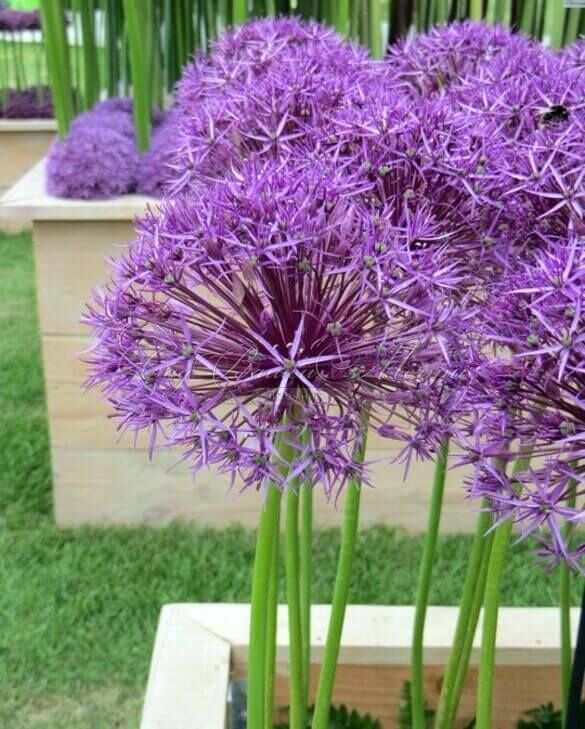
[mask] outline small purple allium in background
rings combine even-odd
[[[54,142],[47,161],[47,191],[51,194],[60,197],[90,200],[97,199],[105,199],[126,194],[135,190],[138,162],[138,154],[134,140],[110,128],[98,124],[85,126],[61,141]]]
[[[39,119],[54,118],[54,110],[51,91],[48,86],[40,86],[38,87],[31,87],[22,90],[10,88],[8,89],[0,89],[0,118],[11,119]]]
[[[92,109],[77,116],[73,121],[65,139],[54,144],[49,154],[47,169],[47,189],[49,193],[60,197],[88,199],[105,199],[138,191],[148,195],[160,196],[167,178],[170,150],[174,140],[170,130],[170,113],[154,110],[152,144],[150,150],[141,156],[136,146],[131,100],[126,98],[112,98],[98,103]]]
[[[37,30],[41,30],[41,20],[40,11],[24,11],[7,8],[0,8],[0,31],[11,32],[17,32]]]

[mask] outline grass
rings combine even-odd
[[[254,542],[253,534],[237,526],[221,531],[176,525],[158,529],[57,529],[52,523],[49,451],[35,307],[30,235],[0,236],[0,398],[0,604],[0,726],[4,729],[136,729],[159,609],[167,601],[247,601]],[[380,527],[361,532],[350,600],[356,603],[404,604],[412,603],[421,539]],[[509,605],[551,605],[556,602],[557,576],[545,574],[524,546],[514,548],[505,573],[503,603]],[[469,548],[468,536],[441,537],[431,594],[432,603],[456,604]],[[339,535],[335,529],[315,536],[315,601],[329,602]]]

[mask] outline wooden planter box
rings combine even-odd
[[[106,281],[106,258],[118,255],[134,236],[132,219],[143,212],[149,199],[131,195],[110,201],[90,203],[52,198],[44,193],[44,170],[41,162],[3,197],[0,215],[29,217],[33,222],[38,304],[50,432],[56,520],[60,525],[165,523],[175,519],[192,520],[206,525],[223,526],[233,522],[256,526],[260,501],[255,491],[238,496],[226,495],[228,480],[212,472],[200,472],[194,481],[185,465],[173,468],[178,456],[161,452],[149,463],[143,448],[137,453],[129,437],[119,442],[113,423],[106,418],[107,406],[97,391],[83,393],[84,368],[77,355],[88,347],[88,331],[78,320],[93,287]],[[403,482],[403,465],[391,467],[381,463],[373,467],[374,489],[367,490],[362,501],[362,526],[383,523],[418,532],[425,531],[433,464],[412,464],[407,482]],[[448,532],[469,532],[475,528],[474,507],[465,501],[461,483],[463,472],[459,469],[451,473],[447,484],[442,528]],[[341,520],[340,511],[320,498],[316,500],[316,523],[322,526],[337,525]],[[368,455],[373,459],[388,455],[392,444],[372,433],[368,440]]]
[[[142,729],[225,729],[229,679],[245,677],[248,648],[249,606],[228,604],[178,604],[165,606],[161,613],[152,660],[141,725]],[[413,606],[390,607],[348,606],[333,702],[368,712],[380,720],[384,729],[395,729],[398,724],[401,688],[409,677],[410,643],[414,612]],[[554,608],[502,608],[500,613],[494,704],[494,729],[512,729],[523,711],[549,701],[559,704],[560,688],[558,611]],[[431,607],[428,612],[425,655],[426,666],[426,696],[431,707],[436,705],[457,616],[457,607]],[[280,606],[278,620],[276,706],[287,706],[288,635],[286,606]],[[313,611],[312,671],[311,684],[314,693],[328,624],[329,606],[314,606]],[[472,667],[462,700],[460,716],[469,720],[474,716],[477,681],[478,646],[472,654]],[[571,611],[575,629],[579,610]]]
[[[56,122],[52,120],[2,120],[0,122],[0,196],[17,182],[31,167],[45,156],[56,133]],[[0,220],[0,231],[17,230],[28,226],[28,222],[20,217],[15,220]]]

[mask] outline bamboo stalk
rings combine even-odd
[[[47,59],[47,63],[58,128],[58,133],[61,138],[66,134],[74,114],[70,65],[65,28],[65,19],[63,5],[61,0],[40,0],[40,7]]]
[[[92,107],[97,100],[99,93],[99,67],[97,53],[95,34],[95,9],[94,0],[82,0],[79,4],[79,12],[81,24],[81,38],[83,58],[84,86],[84,95],[86,108]]]
[[[150,88],[148,76],[148,68],[145,56],[145,47],[143,42],[141,5],[140,0],[123,0],[126,23],[130,64],[131,69],[134,107],[134,117],[137,142],[140,150],[145,151],[149,147],[151,119],[151,107]]]
[[[561,47],[563,39],[565,19],[565,11],[555,2],[548,0],[545,4],[544,11],[542,35],[542,42],[546,45],[557,49]]]

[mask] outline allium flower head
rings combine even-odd
[[[54,118],[54,111],[51,92],[48,86],[38,86],[20,90],[10,88],[6,90],[6,101],[3,93],[0,93],[0,118],[15,119],[29,119]]]
[[[178,134],[172,195],[201,184],[206,185],[230,173],[232,168],[255,158],[305,158],[317,148],[320,137],[326,134],[327,123],[334,111],[342,107],[360,82],[375,67],[368,64],[366,52],[353,47],[331,31],[316,24],[295,20],[265,20],[250,23],[235,31],[216,44],[208,56],[199,56],[187,71],[177,90]]]
[[[98,294],[86,318],[97,336],[90,355],[90,385],[102,385],[124,429],[149,429],[152,449],[158,440],[181,449],[194,470],[213,464],[245,486],[263,487],[269,479],[285,488],[274,444],[277,435],[294,443],[296,465],[291,478],[308,473],[330,494],[339,492],[348,478],[368,476],[354,461],[354,448],[364,435],[364,413],[383,435],[411,442],[410,425],[419,426],[412,450],[428,455],[443,433],[425,426],[427,410],[419,423],[421,383],[428,379],[424,368],[446,361],[454,336],[446,294],[455,274],[438,251],[419,259],[380,240],[374,219],[344,194],[344,179],[317,169],[313,173],[291,174],[290,167],[245,165],[244,173],[218,186],[164,203],[159,216],[150,216],[141,223],[138,238],[125,258],[117,263],[113,284]]]
[[[134,190],[136,182],[138,155],[134,140],[112,129],[99,125],[83,126],[62,140],[54,142],[49,154],[47,165],[47,189],[50,194],[60,197],[86,199],[104,199],[125,194]]]
[[[518,523],[522,536],[536,535],[541,544],[548,545],[548,559],[555,555],[582,569],[584,535],[577,532],[568,544],[560,526],[566,522],[574,525],[583,524],[585,516],[580,500],[584,492],[585,418],[585,248],[584,238],[569,233],[569,238],[547,238],[544,248],[518,265],[516,273],[494,289],[486,303],[482,323],[485,342],[495,346],[496,356],[476,369],[471,387],[477,416],[472,428],[479,446],[478,453],[484,460],[471,486],[472,496],[486,497],[497,517]],[[533,455],[533,467],[514,478],[504,473],[503,466],[524,445]],[[497,478],[490,477],[486,465],[486,457],[496,457],[501,464]],[[578,498],[576,507],[565,502],[572,490]]]
[[[391,73],[396,82],[412,93],[425,96],[435,93],[445,93],[468,77],[476,75],[482,67],[488,68],[497,60],[504,76],[520,72],[522,65],[533,56],[540,57],[544,51],[540,45],[520,34],[513,34],[508,28],[469,21],[464,21],[436,27],[425,33],[414,35],[390,47],[387,60],[391,68]]]
[[[37,30],[41,30],[41,17],[39,11],[24,11],[7,8],[0,8],[0,31],[11,32],[17,32]]]

